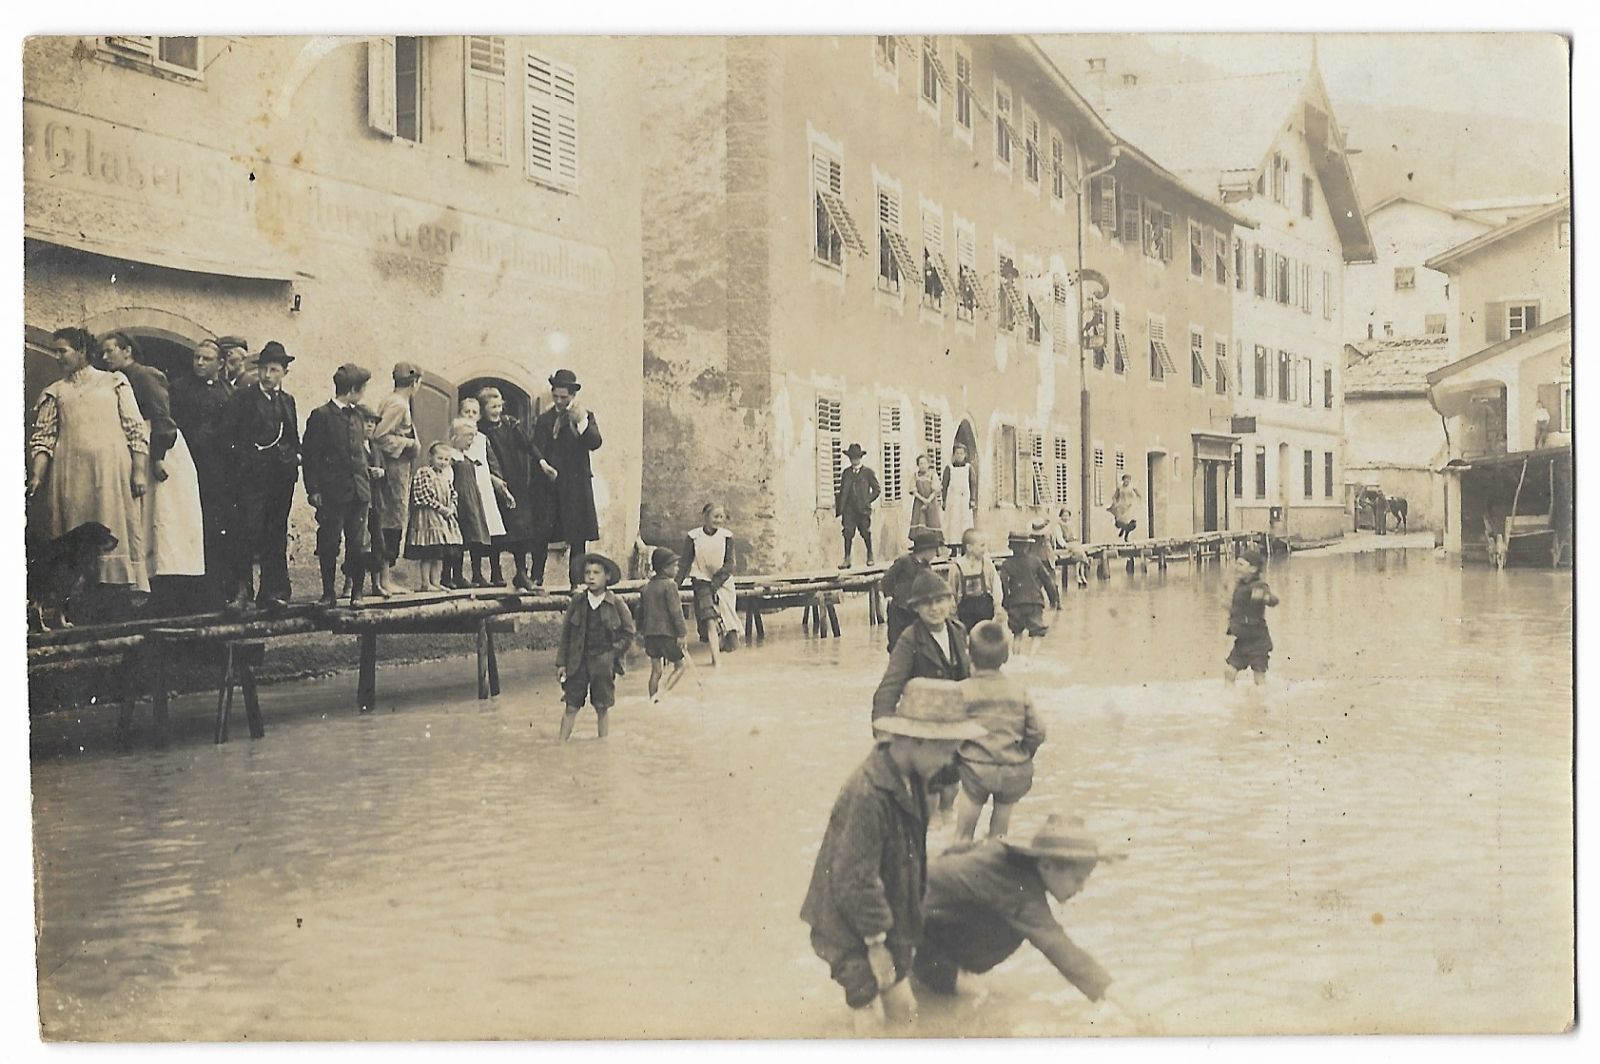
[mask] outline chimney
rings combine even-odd
[[[1089,98],[1094,106],[1104,106],[1106,101],[1106,77],[1107,59],[1103,57],[1091,57],[1086,60],[1087,73],[1086,80]]]

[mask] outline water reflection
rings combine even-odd
[[[268,738],[214,747],[197,738],[162,752],[64,751],[34,764],[42,1012],[48,1037],[118,1039],[839,1036],[837,997],[796,916],[827,810],[842,779],[865,752],[868,700],[883,663],[878,634],[855,620],[842,640],[801,641],[787,619],[770,643],[684,680],[674,704],[644,705],[640,669],[627,676],[608,742],[592,742],[592,716],[580,717],[576,743],[554,744],[559,698],[544,655],[506,656],[506,695],[486,706],[472,698],[471,662],[384,671],[379,688],[398,711],[359,717],[349,711],[349,677],[267,689]],[[1295,560],[1274,567],[1272,688],[1261,702],[1222,693],[1224,589],[1218,572],[1114,579],[1089,595],[1073,595],[1028,679],[1051,731],[1017,827],[1065,806],[1134,851],[1063,910],[1071,933],[1180,1032],[1549,1029],[1563,1017],[1571,988],[1570,581],[1547,572],[1458,570],[1422,551]],[[928,1010],[926,1034],[1065,1034],[1083,1031],[1084,1001],[1027,949],[990,976],[987,1003]]]

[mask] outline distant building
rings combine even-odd
[[[1398,496],[1408,500],[1408,526],[1416,530],[1441,528],[1443,482],[1438,470],[1448,458],[1444,427],[1428,400],[1428,374],[1451,361],[1447,336],[1433,335],[1406,339],[1359,341],[1347,346],[1343,383],[1345,434],[1344,496],[1349,508],[1364,488],[1377,488],[1389,497]]]
[[[173,377],[187,373],[196,342],[230,333],[246,337],[253,353],[275,338],[296,358],[287,382],[303,417],[330,395],[334,367],[353,360],[374,371],[368,394],[381,398],[396,360],[415,361],[426,373],[414,406],[423,442],[444,437],[459,397],[494,382],[519,413],[536,406],[555,367],[577,370],[606,437],[594,467],[603,549],[626,552],[636,535],[640,465],[639,76],[634,46],[612,39],[567,37],[30,37],[24,54],[24,299],[27,398],[31,400],[57,373],[46,351],[49,331],[68,325],[133,334],[149,360]],[[300,494],[292,517],[293,561],[309,565],[311,511]]]
[[[1374,253],[1336,119],[1315,63],[1306,71],[1161,85],[1105,84],[1103,112],[1109,124],[1197,188],[1217,190],[1226,205],[1253,223],[1254,232],[1233,237],[1231,272],[1234,288],[1231,346],[1240,363],[1235,374],[1235,424],[1241,436],[1233,480],[1242,527],[1274,531],[1295,539],[1337,537],[1344,530],[1342,368],[1345,333],[1340,305],[1345,264],[1373,261]]]
[[[1001,548],[1006,533],[1062,505],[1093,512],[1108,502],[1118,445],[1142,490],[1154,470],[1157,532],[1188,531],[1205,518],[1192,431],[1214,431],[1228,398],[1191,385],[1184,352],[1191,323],[1203,328],[1206,344],[1227,331],[1228,313],[1214,280],[1188,281],[1180,217],[1229,230],[1229,213],[1190,191],[1133,147],[1124,144],[1117,171],[1170,212],[1161,255],[1145,256],[1143,212],[1120,268],[1086,247],[1082,264],[1106,272],[1125,307],[1130,380],[1092,382],[1089,441],[1080,407],[1082,387],[1078,273],[1085,176],[1108,161],[1118,140],[1026,36],[665,38],[653,41],[644,152],[645,394],[644,537],[675,544],[710,499],[726,502],[751,567],[784,569],[833,563],[841,550],[832,501],[846,447],[860,442],[884,487],[875,529],[881,558],[904,549],[918,454],[939,472],[961,442],[979,467],[979,524]],[[1147,339],[1152,313],[1159,315],[1172,382],[1148,385]],[[1101,512],[1091,532],[1108,537],[1110,520]]]
[[[1440,336],[1451,353],[1456,330],[1452,327],[1459,311],[1447,275],[1423,265],[1429,258],[1487,231],[1492,225],[1471,215],[1406,196],[1392,196],[1373,206],[1365,215],[1376,253],[1373,262],[1346,266],[1344,296],[1347,340],[1355,344]]]

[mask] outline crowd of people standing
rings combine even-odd
[[[36,400],[28,443],[29,542],[50,543],[87,524],[103,525],[117,544],[94,560],[96,583],[132,593],[137,608],[167,613],[281,608],[292,598],[288,562],[289,515],[298,481],[314,511],[323,604],[339,600],[338,574],[352,603],[368,592],[385,598],[405,588],[396,569],[403,559],[418,562],[417,590],[503,585],[502,555],[513,558],[512,587],[529,592],[541,589],[550,544],[568,544],[570,585],[578,588],[586,546],[599,535],[589,455],[603,445],[598,420],[577,398],[582,386],[573,370],[561,369],[549,378],[551,405],[528,425],[507,414],[500,391],[490,386],[463,400],[446,440],[420,440],[411,406],[423,372],[409,361],[393,365],[393,389],[369,405],[370,369],[346,363],[333,374],[331,399],[312,410],[302,429],[295,398],[284,386],[295,357],[270,340],[252,357],[247,340],[232,336],[198,342],[189,371],[172,379],[142,359],[137,341],[120,331],[98,338],[79,327],[55,331],[49,348],[63,373]]]

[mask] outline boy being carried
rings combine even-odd
[[[999,671],[1011,654],[1006,630],[996,621],[984,621],[972,630],[968,644],[973,666],[972,676],[961,682],[969,715],[986,730],[984,736],[964,742],[958,750],[956,763],[962,785],[957,815],[957,836],[964,841],[972,839],[983,807],[992,796],[994,802],[989,829],[990,838],[1006,835],[1015,804],[1032,788],[1034,755],[1045,739],[1045,729],[1025,687]]]

